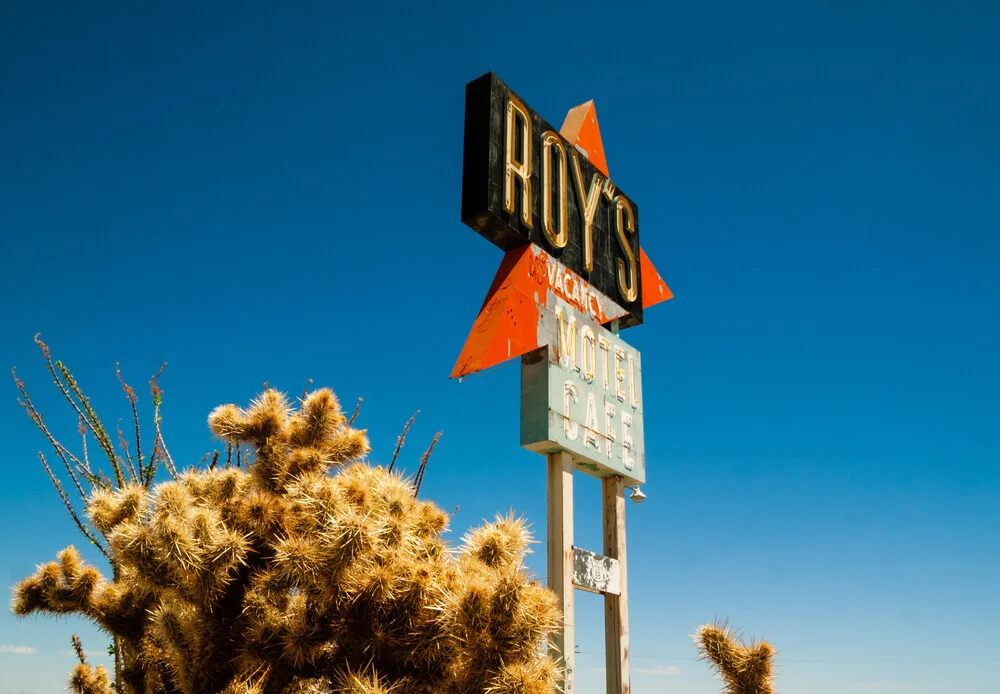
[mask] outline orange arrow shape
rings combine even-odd
[[[598,170],[610,177],[593,99],[569,110],[559,133],[577,147]]]
[[[640,268],[642,280],[642,303],[643,309],[672,298],[673,294],[648,257],[644,249],[640,248]]]
[[[528,280],[531,272],[531,245],[507,251],[497,272],[492,285],[469,334],[450,377],[461,377],[490,367],[528,352],[537,347],[537,333],[538,311]]]
[[[559,133],[575,146],[596,167],[603,173],[610,178],[594,102],[590,100],[569,110]],[[673,294],[644,251],[640,247],[640,267],[642,278],[642,305],[644,309],[673,297]]]
[[[530,352],[548,343],[550,336],[545,335],[540,318],[543,311],[552,312],[558,299],[603,325],[625,315],[625,310],[600,293],[588,282],[537,246],[530,245],[507,252],[452,372],[452,378],[468,375]]]

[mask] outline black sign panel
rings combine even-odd
[[[642,313],[638,207],[572,145],[491,72],[467,84],[466,93],[462,206],[462,221],[505,251],[533,242],[585,279],[631,315],[621,320],[624,326],[642,323]]]

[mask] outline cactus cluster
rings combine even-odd
[[[469,532],[454,550],[441,538],[451,518],[434,504],[416,498],[413,484],[399,474],[363,462],[369,447],[365,432],[352,429],[332,391],[321,389],[305,395],[297,409],[279,391],[267,390],[246,409],[224,404],[211,413],[208,424],[217,437],[253,451],[244,465],[191,468],[157,485],[130,482],[96,485],[86,499],[86,516],[108,547],[113,576],[107,580],[71,546],[16,587],[12,609],[21,616],[39,612],[82,614],[115,637],[117,670],[114,682],[102,666],[92,667],[82,656],[69,684],[79,694],[201,694],[264,694],[322,692],[345,694],[550,694],[555,689],[558,668],[545,649],[560,619],[554,594],[529,579],[523,560],[531,538],[523,521],[508,515]]]

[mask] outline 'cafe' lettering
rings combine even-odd
[[[521,445],[540,454],[562,449],[572,453],[576,465],[590,474],[602,476],[619,474],[639,485],[645,481],[645,466],[641,366],[640,352],[562,300],[556,302],[550,324],[552,335],[550,345],[522,357],[522,400]]]

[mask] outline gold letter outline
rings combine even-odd
[[[588,272],[593,270],[593,223],[601,193],[604,178],[599,172],[595,171],[592,178],[589,191],[585,189],[578,153],[574,150],[572,156],[574,175],[579,199],[584,220],[583,238],[584,264],[585,268]]]
[[[542,210],[544,234],[551,245],[555,248],[564,248],[568,242],[568,169],[566,151],[560,136],[553,131],[548,131],[542,135],[543,148],[542,155],[542,171],[543,205]],[[559,158],[559,232],[555,231],[552,216],[552,148],[557,151]]]
[[[505,147],[506,164],[505,169],[505,210],[511,214],[515,214],[515,176],[522,180],[522,219],[526,226],[532,228],[532,196],[530,180],[532,168],[531,122],[526,107],[510,93],[507,104]],[[522,138],[521,159],[516,159],[516,124],[517,116],[521,117],[522,123],[521,134]]]
[[[626,278],[625,260],[619,257],[617,277],[619,290],[625,302],[634,302],[638,297],[637,264],[635,255],[625,235],[625,231],[635,234],[634,213],[627,200],[622,196],[615,197],[617,240],[628,261],[628,272]],[[627,221],[624,215],[627,211]]]

